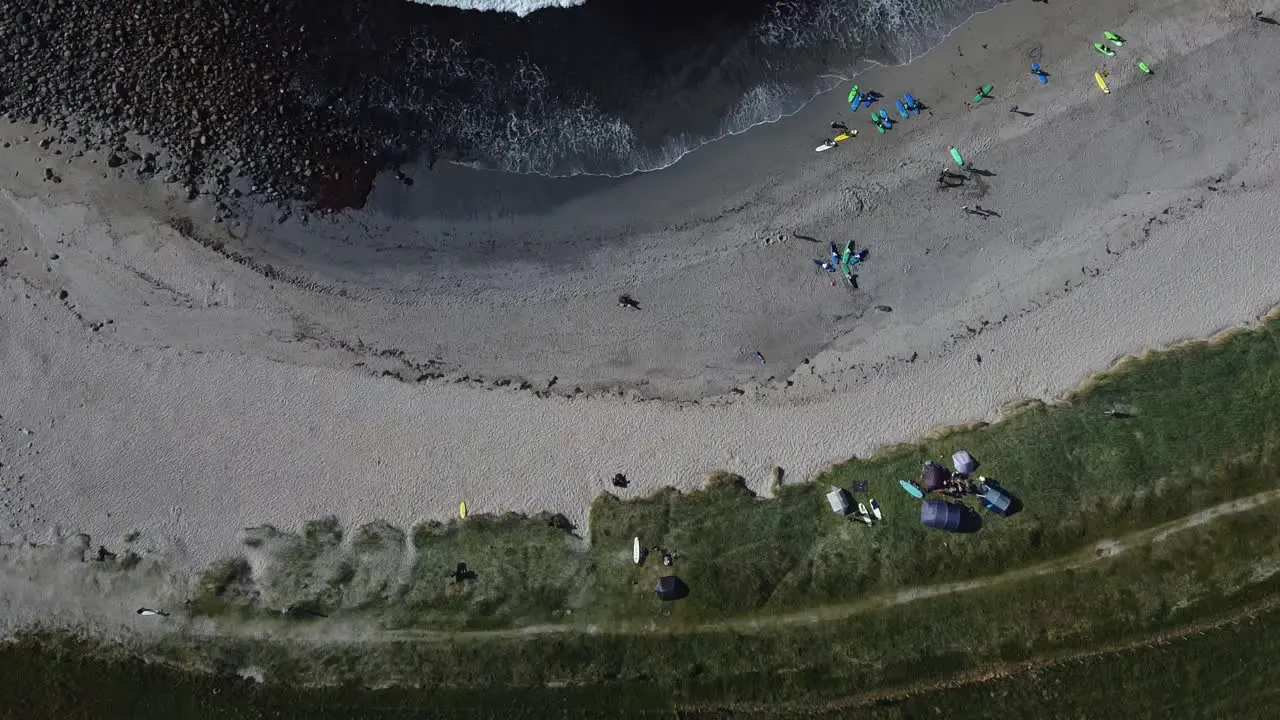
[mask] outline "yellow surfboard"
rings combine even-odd
[[[1098,85],[1102,90],[1106,94],[1110,94],[1109,88],[1104,78],[1104,75],[1098,72],[1095,72],[1094,75],[1096,81]]]
[[[459,510],[459,515],[460,519],[466,519],[468,512],[465,501],[460,503]]]

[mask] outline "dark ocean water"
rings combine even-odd
[[[335,44],[378,61],[379,73],[362,72],[360,91],[368,108],[419,136],[414,143],[436,157],[490,169],[551,175],[597,174],[616,175],[665,167],[701,144],[795,112],[819,92],[843,84],[870,63],[899,64],[921,54],[975,12],[997,5],[999,0],[590,0],[577,7],[540,10],[522,17],[507,12],[479,12],[393,0],[403,6],[393,11],[351,12],[333,32]],[[315,68],[329,86],[344,73],[345,52]]]

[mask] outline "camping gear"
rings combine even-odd
[[[951,146],[950,151],[952,157],[958,166],[963,167],[965,162],[957,148]]]
[[[846,516],[851,513],[852,503],[852,499],[848,492],[841,488],[832,486],[832,490],[826,496],[833,512],[842,516]]]
[[[852,486],[853,491],[859,493],[864,493],[868,491],[869,484],[868,481],[855,481]]]
[[[683,599],[689,595],[689,588],[684,582],[674,575],[668,575],[659,579],[656,588],[656,593],[661,600],[665,602]]]
[[[1094,47],[1098,52],[1103,54],[1109,57],[1115,57],[1116,53],[1112,50],[1104,45],[1100,43],[1095,43]]]
[[[927,500],[921,505],[920,522],[927,527],[950,532],[961,532],[965,530],[967,525],[971,525],[971,521],[966,517],[970,510],[962,504],[948,502],[941,500]]]
[[[873,497],[870,502],[871,511],[876,520],[882,520],[882,513],[881,508],[878,502]]]
[[[907,480],[900,480],[899,482],[901,487],[911,495],[918,499],[922,499],[926,496],[923,490],[913,483]]]
[[[1003,517],[1007,517],[1015,511],[1013,498],[995,483],[982,477],[976,494],[984,508]]]
[[[920,485],[927,492],[933,492],[943,489],[949,482],[951,478],[951,472],[942,466],[930,461],[925,464],[922,472]]]
[[[1105,38],[1114,44],[1115,46],[1120,47],[1124,45],[1124,39],[1116,34],[1109,31],[1105,31],[1104,34]]]
[[[968,451],[960,450],[952,455],[952,461],[956,472],[965,475],[970,475],[974,473],[978,467],[978,463]]]
[[[989,97],[994,88],[994,85],[984,85],[979,91],[977,95],[975,95],[974,102],[978,104]]]
[[[1110,94],[1109,88],[1104,78],[1106,76],[1103,74],[1095,71],[1094,76],[1096,81],[1098,85],[1102,90],[1106,94]]]

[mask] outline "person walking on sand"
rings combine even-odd
[[[831,129],[838,129],[847,133],[849,130],[848,126],[842,123],[834,120],[831,124]]]

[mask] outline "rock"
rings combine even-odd
[[[110,168],[117,168],[124,164],[125,161],[118,155],[112,152],[107,159],[107,166]]]

